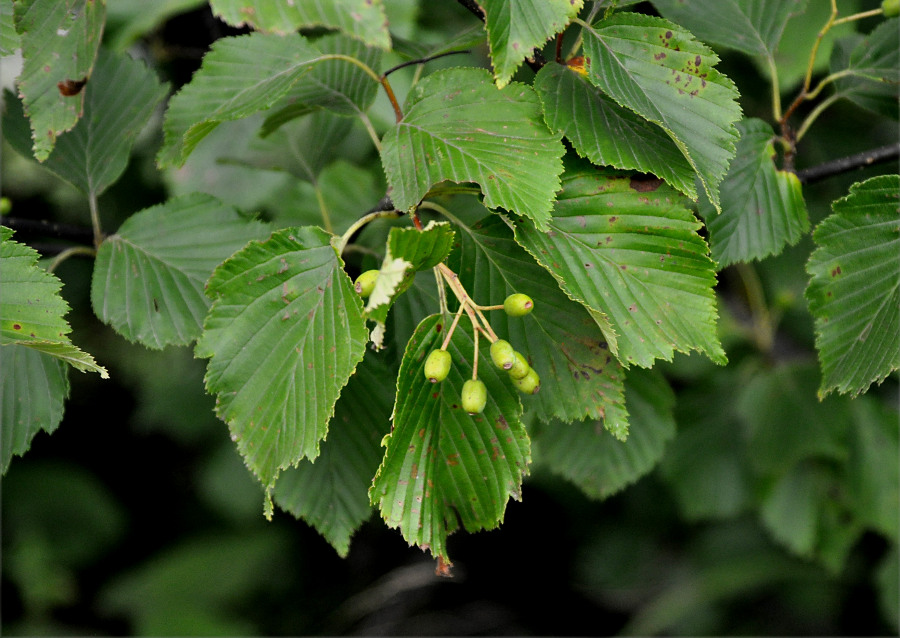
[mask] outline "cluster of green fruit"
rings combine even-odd
[[[495,339],[490,348],[491,359],[498,368],[507,371],[515,387],[526,395],[536,394],[540,388],[540,378],[521,353],[517,352],[509,342],[501,339]],[[474,376],[464,383],[461,394],[461,407],[471,414],[478,414],[484,410],[487,400],[487,392],[485,384]],[[425,361],[424,370],[425,377],[432,383],[441,382],[448,376],[452,362],[451,354],[443,347],[431,352]],[[509,316],[519,317],[527,315],[532,309],[534,305],[532,300],[524,294],[516,293],[506,298],[503,307]]]
[[[475,328],[475,349],[472,378],[464,383],[461,394],[461,407],[471,414],[478,414],[484,410],[487,400],[487,390],[485,384],[477,378],[478,344],[479,335],[484,334],[491,342],[490,353],[493,363],[500,369],[507,371],[514,386],[525,395],[536,394],[540,388],[540,378],[522,354],[516,351],[509,342],[498,338],[483,315],[482,311],[502,308],[511,317],[522,317],[530,313],[534,306],[533,300],[525,294],[517,293],[509,295],[501,306],[480,306],[474,303],[462,287],[453,272],[442,264],[436,270],[448,283],[460,302],[460,307],[441,347],[431,352],[425,361],[424,370],[425,377],[432,383],[442,382],[448,375],[452,364],[452,357],[446,349],[462,313],[467,312]],[[354,282],[354,290],[364,298],[372,294],[379,274],[379,270],[370,270],[362,273]]]

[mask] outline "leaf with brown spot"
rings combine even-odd
[[[585,55],[589,60],[588,79],[619,104],[662,128],[694,169],[714,207],[720,210],[718,189],[733,156],[738,134],[734,124],[741,116],[737,89],[730,79],[714,68],[719,59],[715,53],[683,29],[664,19],[633,13],[616,13],[584,30]],[[664,52],[666,57],[655,57]]]
[[[446,544],[447,535],[461,526],[470,532],[497,527],[502,521],[508,499],[520,497],[522,481],[530,463],[530,441],[520,418],[522,407],[516,390],[506,383],[506,373],[494,368],[484,348],[480,349],[478,376],[488,388],[487,405],[481,414],[470,416],[460,407],[463,382],[471,377],[473,346],[471,327],[460,324],[447,347],[454,361],[448,378],[437,385],[429,383],[423,372],[425,358],[430,351],[440,346],[443,339],[441,328],[451,318],[432,315],[421,322],[409,342],[400,367],[391,434],[384,439],[385,454],[369,493],[371,502],[377,506],[388,526],[399,528],[406,541],[428,550],[437,558],[449,562]]]
[[[900,252],[900,175],[883,175],[853,185],[847,196],[833,203],[833,214],[820,223],[812,235],[816,247],[807,264],[807,271],[811,276],[805,295],[815,320],[817,349],[822,368],[822,381],[819,392],[823,395],[833,390],[853,395],[863,392],[874,382],[879,383],[889,374],[900,367],[900,261],[897,257]]]
[[[671,360],[675,351],[699,350],[720,364],[726,360],[716,332],[715,270],[705,242],[697,233],[702,224],[683,205],[683,197],[664,185],[651,193],[641,193],[631,188],[629,178],[606,175],[591,169],[566,176],[549,225],[553,233],[541,233],[529,223],[517,224],[515,239],[548,269],[569,297],[604,315],[617,336],[617,356],[624,364],[650,367],[657,358]],[[587,221],[586,227],[577,222],[583,215]],[[550,271],[549,263],[562,262]],[[583,263],[591,263],[595,266],[585,270]],[[609,223],[614,211],[616,223]]]

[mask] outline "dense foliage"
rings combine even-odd
[[[283,510],[311,525],[344,558],[353,536],[375,513],[436,560],[436,572],[452,574],[452,541],[464,534],[498,527],[531,474],[564,497],[553,476],[598,502],[618,494],[627,513],[663,495],[673,501],[642,523],[606,524],[605,544],[587,544],[581,555],[605,566],[581,576],[584,586],[632,587],[658,559],[666,528],[707,524],[706,548],[690,558],[693,574],[644,598],[620,603],[626,632],[726,632],[738,629],[715,615],[691,615],[690,610],[775,585],[791,592],[823,577],[838,587],[854,578],[871,588],[875,618],[867,631],[896,626],[900,433],[895,379],[900,364],[900,176],[896,174],[900,24],[892,3],[823,0],[482,0],[437,5],[410,0],[0,0],[0,55],[22,69],[3,96],[4,208],[0,277],[2,469],[15,496],[40,433],[65,425],[78,392],[101,394],[118,374],[128,378],[146,420],[188,432],[217,416],[214,440],[231,440],[258,489],[249,489],[259,517]],[[186,72],[165,33],[181,14],[216,16],[209,47]],[[105,608],[130,615],[139,632],[191,631],[140,619],[139,586],[108,592]],[[19,552],[4,574],[19,589],[23,605],[53,605]],[[269,549],[251,544],[240,569],[252,583]],[[77,262],[90,272],[69,270],[82,298],[68,295],[63,274]],[[204,631],[261,631],[211,619]],[[9,521],[20,544],[39,529]],[[184,553],[184,571],[200,569],[201,558]],[[835,631],[830,618],[803,631]]]

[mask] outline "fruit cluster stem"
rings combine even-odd
[[[445,264],[441,263],[436,267],[459,301],[461,309],[467,313],[471,321],[476,332],[480,332],[484,334],[492,344],[499,339],[481,310],[491,308],[480,306],[474,302],[460,282],[457,274]],[[446,338],[449,339],[455,326],[455,322]]]

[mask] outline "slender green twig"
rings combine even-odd
[[[831,26],[835,26],[853,21],[855,21],[870,17],[874,17],[883,14],[883,9],[879,7],[879,8],[861,12],[835,20]]]
[[[325,202],[321,189],[317,184],[314,188],[317,202],[322,218],[324,230],[330,234],[333,234],[333,229],[328,208]]]
[[[372,141],[375,148],[379,154],[381,151],[381,141],[367,113],[359,111],[358,116]]]
[[[387,210],[378,210],[365,215],[352,224],[349,229],[345,232],[335,244],[335,248],[339,254],[341,254],[350,238],[360,229],[367,224],[376,219],[385,218],[396,218],[400,214],[395,210],[385,211]]]
[[[455,314],[454,319],[449,329],[448,329],[443,342],[440,349],[445,351],[447,347],[458,324],[460,318],[462,314],[465,309],[465,304],[461,303],[460,304],[459,308]]]
[[[775,62],[774,57],[770,56],[766,58],[770,74],[772,89],[772,103],[773,119],[776,121],[780,121],[782,117],[782,108],[778,72],[777,65]]]
[[[78,255],[83,255],[92,257],[96,256],[96,249],[84,246],[76,246],[64,250],[57,255],[48,266],[47,271],[51,273],[55,271],[58,266],[69,258]]]
[[[818,104],[816,106],[807,116],[802,123],[795,136],[795,141],[799,142],[816,119],[829,107],[841,98],[838,94],[833,94]]]
[[[584,21],[576,19],[572,21],[575,24],[579,24],[582,28],[578,33],[565,59],[567,60],[576,56],[582,47],[583,41],[583,33],[585,28],[589,28],[594,19],[599,12],[600,6],[600,2],[594,2],[591,11]]]
[[[751,314],[753,326],[753,336],[758,348],[764,352],[769,352],[774,342],[775,324],[766,302],[762,284],[755,269],[748,264],[739,263],[736,269],[744,287]]]
[[[95,249],[99,247],[103,240],[103,234],[100,221],[99,211],[96,192],[91,190],[88,197],[93,233],[93,240]]]

